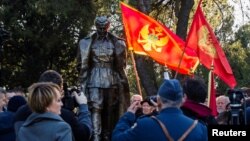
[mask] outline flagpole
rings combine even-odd
[[[211,110],[211,112],[213,116],[217,116],[218,112],[217,114],[216,98],[216,89],[214,81],[215,81],[214,78],[214,60],[212,60],[212,63],[210,67],[209,78],[209,85],[208,89],[209,87],[208,92],[209,92],[208,97],[208,106]]]
[[[208,95],[207,104],[208,108],[210,105],[211,91],[211,82],[212,84],[211,79],[211,74],[212,76],[211,72],[212,74],[211,70],[212,72],[211,68],[209,71],[208,80]]]
[[[182,53],[182,54],[181,58],[179,62],[177,70],[174,77],[176,80],[178,73],[179,69],[183,58],[184,56],[185,50],[187,46],[187,44],[186,42]],[[202,0],[200,0],[198,4],[198,8],[201,4]]]
[[[186,42],[181,56],[177,69],[177,70],[174,77],[176,80],[178,73],[182,60],[183,59],[186,47]]]
[[[212,61],[209,71],[209,75],[208,79],[209,77],[208,86],[208,102],[207,106],[209,107],[210,105],[211,91],[211,86],[212,82],[211,77],[212,74],[214,69],[213,60]]]
[[[182,53],[181,58],[179,62],[177,70],[174,77],[176,80],[178,73],[179,69],[184,55],[186,47],[187,47],[187,43],[186,42]],[[202,1],[203,0],[200,0],[198,4],[199,7],[200,5]]]
[[[174,77],[176,79],[179,72],[179,71],[181,64],[185,51],[187,47],[187,43],[186,42],[182,53],[180,62],[179,62],[177,70]],[[200,0],[198,4],[198,8],[201,4],[202,0]]]
[[[136,67],[136,65],[133,52],[132,50],[130,51],[131,57],[131,58],[134,70],[136,78],[136,82],[138,91],[141,96],[142,96],[142,92],[140,84],[140,82],[138,74]]]

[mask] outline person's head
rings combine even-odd
[[[189,78],[185,80],[183,86],[184,93],[186,94],[188,100],[190,100],[194,101],[198,103],[204,103],[206,99],[207,95],[207,89],[206,85],[204,81],[198,78]]]
[[[9,101],[7,106],[7,110],[12,112],[16,112],[20,106],[21,107],[23,105],[24,105],[28,102],[26,100],[23,96],[19,95],[15,95],[17,96],[13,96]]]
[[[247,97],[245,100],[246,107],[250,107],[250,97]]]
[[[183,101],[183,90],[180,83],[177,79],[170,79],[168,80],[164,80],[164,81],[161,85],[158,91],[157,98],[157,102],[160,110],[164,108],[173,107],[177,107],[178,109],[181,105]]]
[[[54,83],[48,82],[38,82],[40,83],[35,83],[31,85],[28,89],[29,94],[28,97],[28,103],[33,112],[39,113],[50,112],[56,114],[60,114],[61,106],[62,108],[61,94],[60,87]]]
[[[130,100],[130,102],[131,104],[135,102],[139,102],[139,104],[142,100],[143,99],[141,95],[137,94],[136,94],[132,95],[132,96]]]
[[[98,35],[101,36],[105,36],[108,31],[109,25],[110,27],[110,22],[106,16],[98,16],[98,18],[97,16],[95,20],[95,24],[97,31]]]
[[[246,97],[250,97],[250,88],[246,87],[242,87],[241,89],[245,96]]]
[[[142,112],[144,115],[150,115],[156,108],[152,102],[151,102],[149,97],[146,98],[141,102]]]
[[[225,96],[226,95],[221,95],[222,96],[218,96],[216,99],[217,112],[220,113],[221,113],[227,110],[229,105],[228,105],[230,102],[229,97]]]
[[[41,74],[39,79],[38,82],[51,82],[57,84],[61,89],[62,91],[63,87],[63,79],[62,77],[57,71],[53,70],[47,70]]]
[[[6,104],[6,91],[2,88],[0,86],[0,112],[4,111],[3,110],[3,107],[6,106],[7,102]]]
[[[8,105],[9,100],[14,96],[16,95],[14,91],[12,90],[7,90],[6,93],[6,101]]]
[[[17,87],[13,89],[13,92],[16,94],[14,95],[25,96],[25,94],[24,89],[20,87]]]

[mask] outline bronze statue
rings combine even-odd
[[[108,32],[108,30],[110,23],[106,16],[100,16],[95,19],[95,24],[97,31],[90,36],[83,39],[79,41],[78,60],[78,68],[80,72],[80,80],[81,88],[88,98],[89,106],[90,108],[94,131],[93,136],[93,141],[110,140],[111,134],[114,127],[119,118],[119,114],[120,114],[122,110],[121,103],[129,104],[129,90],[127,78],[124,69],[126,65],[126,46],[124,40]],[[128,97],[125,101],[124,97]]]

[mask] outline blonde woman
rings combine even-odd
[[[28,91],[29,89],[28,103],[33,112],[24,123],[20,129],[17,134],[17,141],[35,141],[33,140],[40,141],[72,141],[72,133],[70,126],[65,122],[63,120],[59,115],[61,110],[62,104],[63,106],[61,99],[61,92],[59,86],[53,83],[47,82],[42,82],[40,83],[35,83],[29,87]]]

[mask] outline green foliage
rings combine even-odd
[[[164,1],[154,1],[154,3],[152,5],[152,11],[150,12],[150,16],[154,17],[157,21],[159,21],[164,24],[168,26],[168,28],[175,29],[177,22],[177,16],[176,16],[179,11],[180,5],[180,0],[170,0],[166,3],[161,3]],[[172,31],[174,31],[173,29]]]
[[[25,87],[29,86],[32,83],[37,81],[40,74],[47,69],[54,69],[61,73],[70,84],[75,84],[77,80],[77,73],[75,67],[76,48],[77,48],[79,39],[87,35],[92,24],[95,16],[94,6],[92,2],[88,0],[84,1],[66,0],[55,0],[51,1],[45,0],[14,0],[16,1],[3,0],[1,6],[0,21],[4,26],[12,35],[10,40],[3,45],[3,54],[4,54],[2,62],[1,79],[1,83],[10,87],[20,86]]]
[[[4,84],[10,87],[21,86],[26,87],[37,80],[39,75],[45,70],[52,69],[59,71],[70,85],[76,84],[78,75],[75,66],[76,49],[78,45],[78,40],[89,34],[95,15],[109,15],[112,20],[111,25],[111,32],[115,33],[121,36],[123,35],[123,31],[119,9],[119,0],[55,0],[51,1],[45,0],[1,0],[0,9],[0,24],[3,24],[5,29],[11,32],[11,39],[4,42],[3,49],[1,53],[1,85]],[[234,20],[232,12],[233,8],[227,4],[227,0],[203,0],[202,4],[202,8],[208,22],[211,26],[219,40],[235,75],[236,79],[238,83],[237,87],[250,86],[249,81],[250,67],[248,62],[250,62],[250,25],[244,25],[234,34],[232,27]],[[150,12],[150,16],[163,23],[169,27],[174,32],[178,21],[177,16],[181,5],[180,0],[170,0],[165,3],[161,3],[164,1],[152,1],[152,12]],[[127,71],[131,92],[137,93],[136,81],[130,58],[129,57]],[[163,67],[155,63],[154,70],[156,74],[156,78],[158,85],[162,80]],[[208,70],[200,65],[194,74],[204,78],[207,82]],[[218,92],[224,93],[228,86],[218,78],[216,78]],[[199,0],[195,0],[195,4],[190,15],[189,26],[190,26]],[[138,0],[129,0],[129,4],[137,8]],[[115,5],[115,13],[112,14],[111,7]]]
[[[249,46],[250,42],[249,39],[250,31],[249,29],[250,25],[248,24],[249,25],[244,25],[241,27],[239,29],[235,34],[234,36],[230,35],[228,35],[228,36],[232,37],[227,39],[227,42],[223,42],[223,49],[234,74],[235,77],[237,82],[237,88],[248,87],[250,87],[250,75],[249,77],[250,71],[250,63],[249,65],[250,59],[250,50]],[[228,86],[223,82],[219,79],[217,79],[218,84],[218,88],[217,88],[221,93],[225,93],[228,88]],[[231,38],[234,37],[235,39]]]
[[[250,59],[250,46],[249,48],[250,42],[249,38],[250,32],[250,25],[248,24],[249,25],[244,25],[241,27],[239,29],[236,33],[235,36],[235,40],[231,41],[229,47],[226,52],[227,52],[230,57],[230,61],[232,64],[234,72],[238,81],[238,87],[250,87],[250,75],[249,77],[250,71],[250,63],[249,65]]]
[[[242,47],[246,48],[250,48],[250,23],[245,25],[244,25],[241,27],[239,29],[235,35],[235,40],[240,40],[240,41],[242,45]]]

